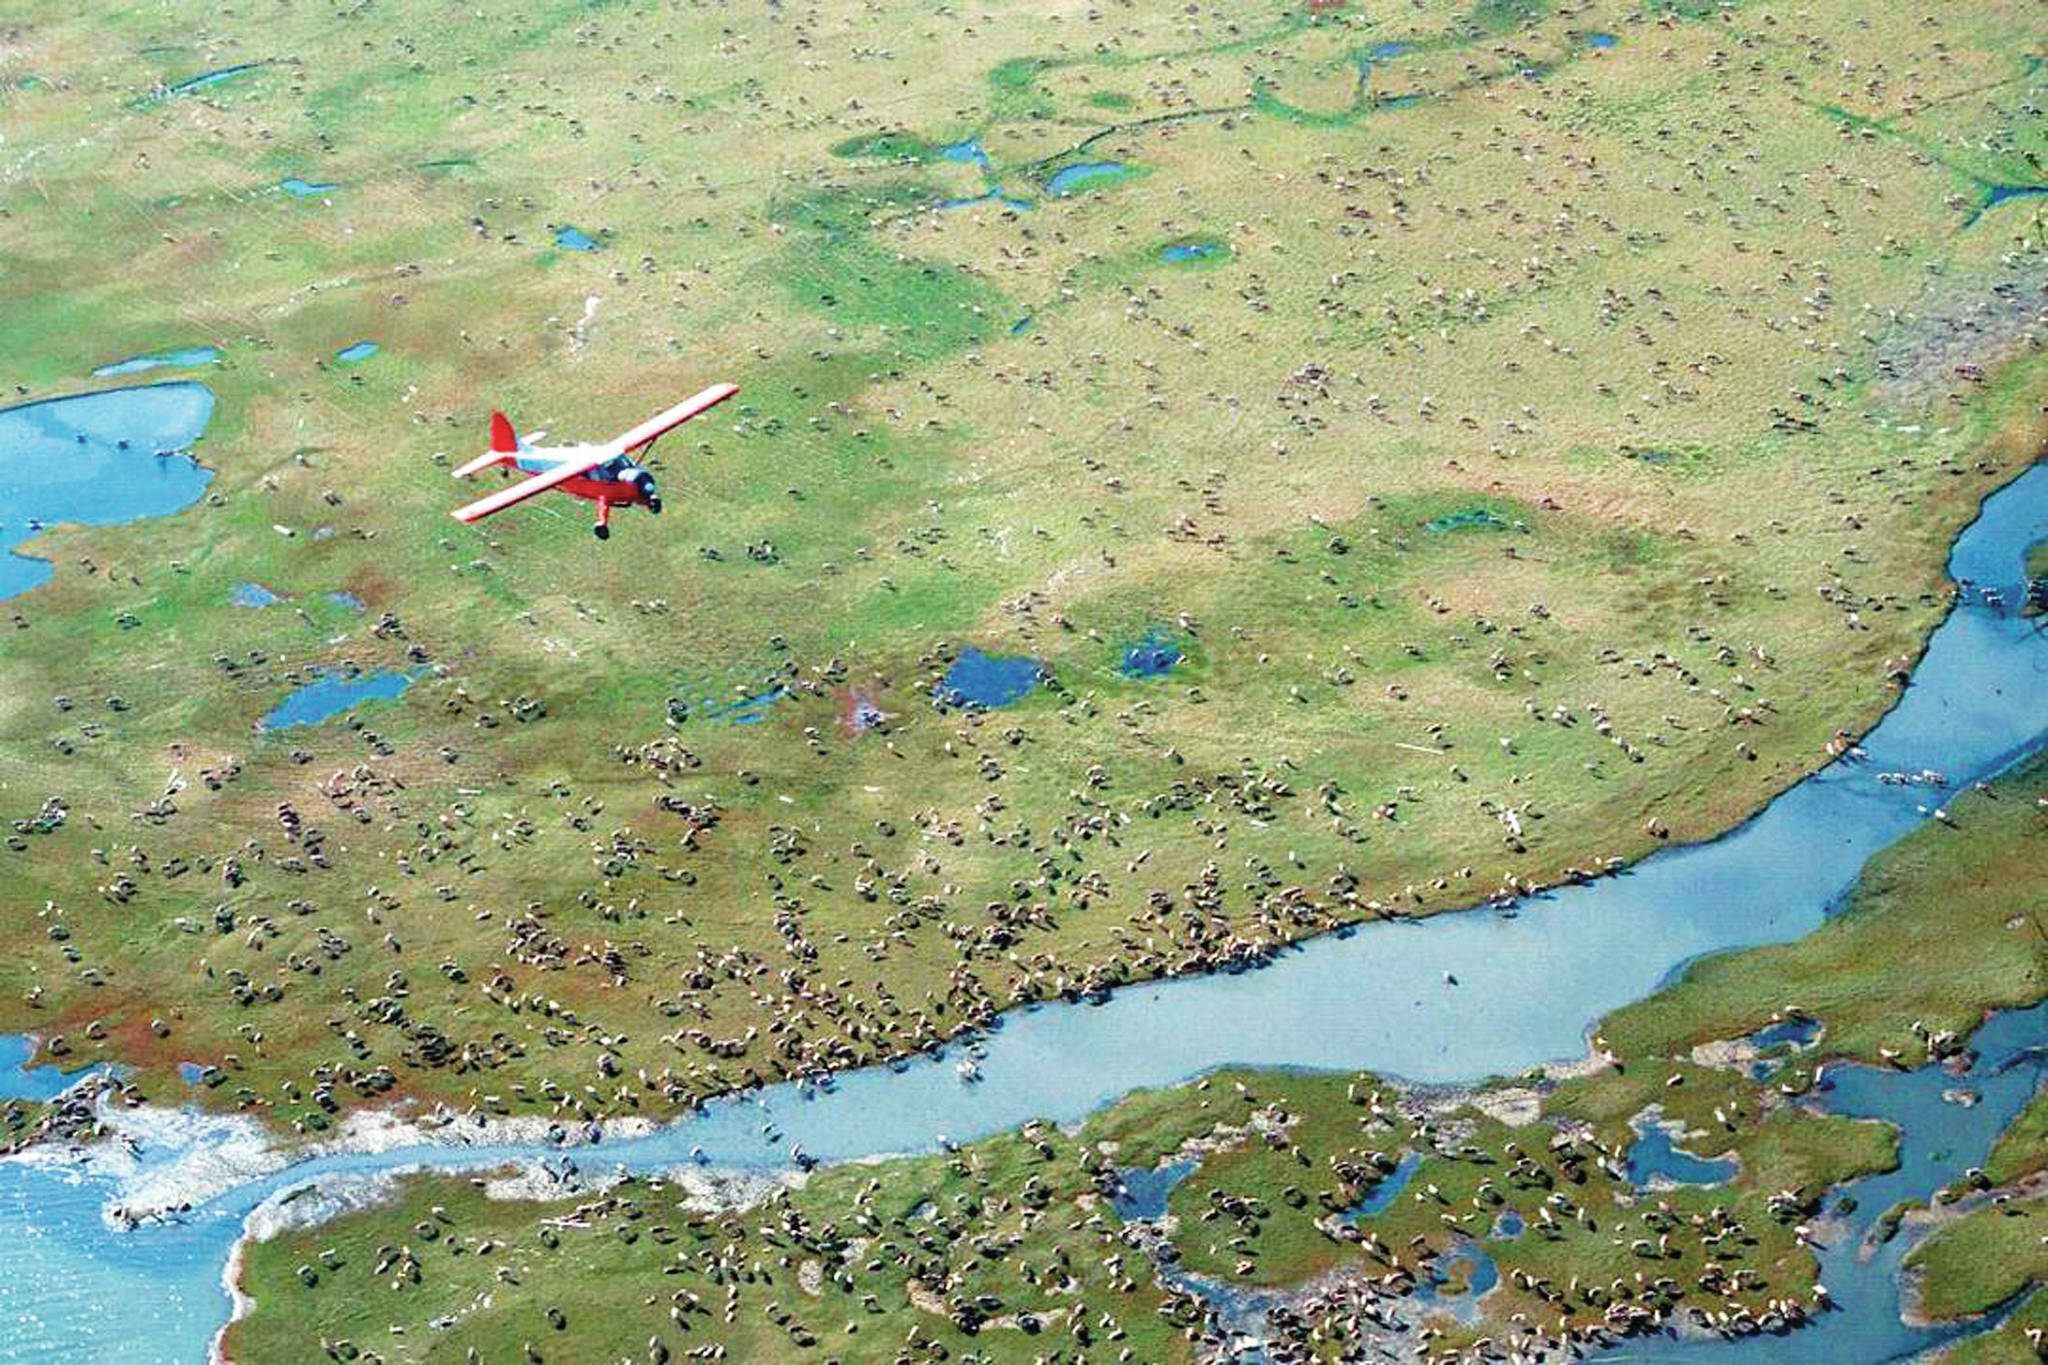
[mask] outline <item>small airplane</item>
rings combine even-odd
[[[492,412],[490,450],[452,472],[460,479],[494,466],[534,476],[453,511],[453,517],[471,524],[553,488],[597,503],[597,518],[593,530],[598,539],[609,539],[609,514],[614,507],[643,506],[656,515],[663,509],[653,474],[637,462],[662,435],[738,393],[737,385],[726,383],[714,385],[603,444],[539,447],[518,438],[503,412]],[[531,433],[531,441],[546,434]]]

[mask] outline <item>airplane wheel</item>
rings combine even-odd
[[[593,527],[593,534],[600,540],[608,540],[610,536],[609,528],[607,525],[599,524]]]
[[[662,500],[657,496],[648,499],[646,505],[650,513],[658,515],[662,510]]]

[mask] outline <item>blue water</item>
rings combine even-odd
[[[263,729],[274,729],[318,724],[362,702],[397,698],[415,680],[403,672],[385,671],[346,677],[336,672],[324,671],[316,681],[299,686],[259,722]]]
[[[2048,184],[2029,185],[1994,185],[1989,187],[1985,201],[1980,209],[1979,214],[2012,200],[2048,195]]]
[[[327,598],[333,604],[355,612],[364,612],[368,605],[360,596],[345,590],[336,590],[328,593]]]
[[[1492,511],[1482,508],[1473,508],[1433,518],[1425,523],[1425,530],[1438,533],[1472,528],[1505,529],[1509,523]]]
[[[65,1073],[54,1066],[25,1067],[34,1047],[25,1035],[0,1034],[0,1100],[48,1100],[103,1068],[95,1066]]]
[[[573,226],[563,225],[555,229],[554,238],[556,245],[567,250],[586,252],[596,251],[601,246],[599,242]]]
[[[178,1063],[178,1070],[181,1080],[188,1085],[197,1085],[204,1076],[206,1068],[200,1064],[188,1061]]]
[[[202,383],[179,381],[56,399],[0,410],[0,552],[9,551],[38,534],[31,522],[53,525],[66,522],[103,525],[174,512],[198,500],[213,475],[182,454],[157,454],[184,450],[203,433],[214,398]],[[49,563],[10,553],[0,553],[0,600],[14,596],[48,579],[54,570]]]
[[[1638,1129],[1638,1135],[1628,1154],[1626,1164],[1630,1180],[1638,1186],[1647,1186],[1653,1177],[1659,1176],[1679,1184],[1710,1185],[1723,1183],[1736,1173],[1736,1162],[1723,1159],[1703,1159],[1677,1149],[1670,1134],[1661,1126],[1650,1125]]]
[[[1395,59],[1412,50],[1412,44],[1402,41],[1388,41],[1375,45],[1366,54],[1369,61],[1377,62]]]
[[[1905,1072],[1859,1067],[1834,1068],[1819,1097],[1826,1110],[1840,1115],[1888,1120],[1901,1130],[1899,1169],[1848,1184],[1828,1199],[1854,1198],[1857,1210],[1820,1255],[1821,1278],[1838,1310],[1819,1317],[1815,1325],[1783,1337],[1759,1336],[1701,1345],[1653,1339],[1628,1344],[1602,1358],[1632,1365],[1656,1365],[1683,1360],[1692,1365],[1809,1365],[1813,1362],[1882,1362],[1900,1360],[1968,1331],[1967,1326],[1923,1331],[1900,1322],[1898,1270],[1914,1239],[1903,1234],[1882,1245],[1866,1260],[1859,1254],[1874,1223],[1899,1200],[1923,1201],[1984,1159],[1995,1139],[2048,1079],[2048,1001],[2034,1008],[1997,1015],[1970,1040],[1979,1060],[1961,1081],[1936,1066]],[[1979,1093],[1981,1102],[1968,1109],[1942,1100],[1942,1092],[1961,1085]]]
[[[1340,1216],[1342,1221],[1355,1222],[1358,1218],[1377,1215],[1388,1210],[1405,1190],[1421,1163],[1421,1155],[1415,1151],[1408,1151],[1400,1158],[1394,1170],[1386,1174],[1362,1199]]]
[[[943,210],[952,210],[987,203],[999,203],[1011,209],[1030,209],[1035,207],[1034,202],[1027,198],[1006,194],[998,186],[976,196],[949,198],[938,201],[937,207]]]
[[[1172,1190],[1196,1170],[1199,1164],[1193,1160],[1183,1160],[1152,1168],[1129,1168],[1119,1172],[1120,1187],[1111,1197],[1110,1203],[1120,1219],[1126,1222],[1158,1220],[1165,1215]]]
[[[335,359],[343,363],[351,363],[366,359],[378,353],[380,348],[377,343],[369,341],[359,341],[343,348],[336,352]]]
[[[1010,209],[1029,209],[1034,207],[1033,201],[1027,198],[1006,193],[994,177],[990,160],[977,136],[940,147],[939,154],[945,160],[978,165],[983,172],[986,189],[979,195],[946,198],[938,201],[937,207],[942,210],[951,210],[989,203],[998,203]]]
[[[978,135],[967,139],[944,146],[939,149],[942,158],[952,161],[974,163],[986,169],[991,165],[989,158],[982,147]]]
[[[1586,35],[1585,40],[1588,46],[1597,49],[1607,49],[1615,47],[1619,40],[1616,35],[1604,32],[1594,32]]]
[[[1749,1036],[1748,1042],[1761,1050],[1782,1046],[1804,1047],[1820,1035],[1822,1026],[1820,1021],[1808,1019],[1788,1019],[1757,1031]]]
[[[1220,244],[1211,242],[1203,243],[1178,243],[1167,245],[1160,250],[1159,255],[1162,260],[1177,263],[1204,259],[1215,255],[1222,249]]]
[[[180,81],[167,87],[167,94],[175,95],[210,86],[227,80],[255,68],[259,63],[243,63],[203,73]]]
[[[995,708],[1020,700],[1037,686],[1042,667],[1035,659],[989,656],[971,646],[962,650],[933,695],[943,703],[951,705],[967,704]]]
[[[1120,670],[1126,676],[1136,678],[1153,678],[1167,675],[1183,658],[1183,653],[1163,629],[1154,628],[1124,649]]]
[[[962,1086],[945,1054],[842,1075],[830,1091],[788,1083],[713,1104],[697,1117],[645,1138],[606,1142],[594,1159],[648,1169],[683,1164],[699,1146],[712,1163],[757,1169],[787,1167],[789,1143],[823,1162],[918,1150],[1006,1131],[1031,1118],[1073,1123],[1132,1089],[1169,1085],[1229,1063],[1364,1069],[1426,1081],[1469,1082],[1583,1054],[1588,1022],[1657,988],[1676,966],[1708,951],[1805,935],[1819,924],[1870,855],[1918,825],[1929,791],[1879,783],[1879,770],[1943,768],[1955,785],[1989,775],[2048,738],[2041,688],[2048,675],[2048,634],[1979,600],[1959,607],[1937,631],[1900,701],[1866,740],[1868,760],[1837,762],[1788,791],[1756,818],[1714,843],[1657,853],[1626,873],[1524,900],[1517,915],[1454,914],[1323,937],[1262,971],[1155,982],[1115,992],[1104,1004],[1059,1004],[1013,1011],[981,1044],[981,1084]],[[217,1276],[244,1214],[272,1195],[332,1176],[416,1167],[453,1171],[537,1158],[542,1147],[427,1148],[319,1159],[245,1184],[197,1209],[186,1224],[117,1235],[99,1220],[99,1206],[118,1195],[110,1181],[42,1162],[0,1161],[0,1240],[10,1269],[0,1281],[0,1361],[200,1361],[228,1305]],[[1941,1103],[1948,1075],[1837,1069],[1824,1101],[1838,1113],[1890,1115],[1907,1127],[1901,1170],[1850,1186],[1868,1220],[1896,1199],[1927,1189],[1977,1162],[2042,1079],[2040,1055],[2000,1068],[2018,1047],[2048,1045],[2048,1007],[1997,1016],[1976,1039],[1987,1060],[1968,1083],[1985,1097],[1973,1110]],[[1878,1361],[1926,1339],[1898,1326],[1893,1276],[1905,1238],[1859,1264],[1851,1236],[1824,1254],[1825,1280],[1845,1309],[1807,1333],[1711,1346],[1704,1362]],[[2023,547],[2048,534],[2048,466],[2037,466],[1992,499],[1951,555],[1950,574],[1988,584],[2016,584]],[[1701,1348],[1658,1340],[1628,1345],[1617,1359],[1660,1362]]]
[[[313,197],[328,194],[338,187],[330,183],[317,183],[294,177],[281,181],[279,188],[296,197]]]
[[[231,594],[231,599],[234,605],[246,607],[265,607],[280,600],[278,595],[263,585],[253,582],[243,582],[236,585]]]
[[[1009,331],[1011,335],[1021,334],[1031,326],[1034,320],[1034,316],[1028,315],[1019,319],[1010,326]]]
[[[1489,1254],[1468,1240],[1458,1239],[1433,1265],[1429,1275],[1418,1283],[1415,1297],[1437,1309],[1446,1311],[1462,1322],[1471,1323],[1478,1319],[1481,1299],[1499,1283],[1498,1267]],[[1442,1287],[1449,1278],[1447,1272],[1460,1262],[1465,1263],[1466,1288],[1456,1294],[1443,1294]]]
[[[1123,163],[1113,161],[1075,163],[1056,172],[1046,183],[1047,192],[1056,196],[1068,195],[1074,192],[1075,188],[1093,180],[1120,175],[1125,169]]]
[[[1987,213],[2005,203],[2018,199],[2048,195],[2048,184],[2001,184],[1986,186],[1986,197],[1970,212],[1965,225],[1973,225]]]
[[[144,372],[159,367],[193,367],[211,363],[221,356],[220,350],[212,346],[197,346],[166,352],[137,356],[98,367],[92,372],[95,377],[115,377]]]
[[[777,684],[758,693],[734,700],[706,698],[693,713],[706,719],[722,720],[732,724],[758,724],[764,720],[770,707],[778,700],[791,695],[786,687]]]
[[[1510,1240],[1519,1237],[1525,1229],[1525,1223],[1520,1214],[1510,1208],[1500,1214],[1496,1221],[1491,1234],[1495,1239]]]

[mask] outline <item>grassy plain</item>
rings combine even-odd
[[[1074,1281],[1060,1292],[1089,1321],[1198,1323],[1200,1314],[1162,1287],[1141,1248],[1097,1195],[1110,1171],[1188,1159],[1196,1168],[1168,1197],[1170,1264],[1226,1286],[1282,1292],[1324,1359],[1380,1329],[1361,1305],[1434,1325],[1440,1354],[1515,1339],[1518,1313],[1532,1335],[1593,1341],[1636,1320],[1725,1327],[1811,1301],[1817,1265],[1799,1230],[1829,1208],[1831,1187],[1894,1164],[1895,1142],[1886,1125],[1828,1116],[1809,1088],[1822,1062],[1881,1061],[1891,1027],[1921,1008],[1933,960],[2001,961],[2014,941],[2035,965],[2033,977],[1956,976],[1945,989],[1965,1035],[1984,1010],[2048,995],[2048,953],[2025,922],[2039,883],[2024,876],[2047,833],[2048,758],[2038,758],[1954,804],[1955,826],[1929,825],[1873,860],[1843,916],[1801,942],[1708,959],[1652,999],[1606,1018],[1597,1031],[1615,1060],[1584,1075],[1513,1078],[1478,1092],[1410,1091],[1373,1077],[1227,1070],[1186,1086],[1131,1095],[1068,1134],[1040,1127],[943,1156],[838,1168],[787,1197],[807,1221],[902,1238],[902,1215],[925,1216],[915,1192],[968,1213],[921,1268],[894,1254],[866,1260],[866,1241],[846,1257],[858,1294],[875,1293],[892,1331],[817,1347],[846,1361],[894,1358],[909,1319],[926,1336],[995,1360],[1038,1358],[1049,1344],[1018,1324],[1017,1311],[1043,1311],[1046,1229],[1085,1227],[1101,1249],[1052,1259]],[[598,1221],[544,1254],[536,1229],[569,1208],[476,1200],[459,1181],[415,1185],[395,1204],[251,1246],[244,1283],[257,1309],[230,1337],[236,1360],[270,1360],[309,1323],[327,1339],[378,1340],[390,1360],[455,1359],[473,1347],[494,1360],[539,1331],[545,1301],[604,1300],[603,1341],[662,1333],[668,1287],[643,1251],[616,1242]],[[2038,1197],[1951,1221],[1911,1255],[1926,1311],[1946,1318],[2004,1301],[2038,1277]],[[1684,1151],[1736,1163],[1724,1183],[1639,1189],[1623,1164],[1640,1126],[1649,1120],[1678,1125]],[[378,1296],[351,1279],[379,1245],[399,1246],[435,1203],[455,1209],[461,1241],[421,1250],[425,1277]],[[789,1291],[786,1277],[745,1286],[736,1329],[705,1321],[693,1328],[742,1358],[759,1349],[756,1296],[814,1326],[842,1312]],[[1821,1028],[1806,1044],[1766,1050],[1772,1074],[1752,1076],[1742,1055],[1695,1054],[1696,1043],[1745,1035],[1781,1019],[1796,990]],[[1501,1277],[1470,1323],[1416,1304],[1413,1291],[1438,1279],[1436,1307],[1456,1301],[1471,1248],[1484,1247]],[[2022,1180],[2042,1159],[2038,1105],[2014,1124],[1986,1169],[1994,1188]],[[755,1245],[738,1230],[787,1216],[774,1207],[724,1219],[691,1218],[691,1237],[733,1263]],[[1901,944],[1931,924],[1949,944],[1910,971],[1868,939]],[[948,1336],[946,1304],[988,1292],[996,1301],[968,1342]],[[492,1287],[485,1263],[453,1249],[494,1239],[519,1281]],[[2021,1341],[2026,1312],[1957,1358],[1991,1360]],[[1138,1358],[1176,1359],[1186,1341],[1172,1335],[1131,1342]],[[962,1169],[979,1181],[979,1211],[959,1200]],[[1406,1181],[1372,1213],[1360,1205],[1393,1177]],[[1841,978],[1841,996],[1804,994],[1811,981]],[[1012,1225],[1020,1205],[1044,1214],[1033,1232]],[[329,1276],[314,1258],[331,1247],[346,1267]],[[2008,876],[1957,875],[2004,860]],[[314,1264],[318,1285],[295,1279],[300,1264]],[[422,1332],[441,1313],[456,1325]],[[1500,1235],[1508,1212],[1523,1229]]]
[[[2027,1298],[1993,1331],[1970,1337],[1950,1350],[1945,1357],[1946,1365],[2036,1365],[2040,1357],[2031,1334],[2048,1333],[2048,1297],[2036,1292]]]
[[[2023,341],[2044,265],[2024,199],[1982,209],[1982,185],[2026,182],[2041,151],[2025,4],[1940,13],[1425,3],[1321,11],[1257,3],[1168,17],[1057,4],[972,16],[823,5],[759,16],[544,3],[512,21],[411,9],[74,12],[32,4],[6,38],[0,280],[21,396],[73,391],[105,359],[192,342],[218,343],[209,497],[185,515],[41,538],[60,570],[0,631],[0,804],[17,819],[62,796],[68,820],[7,850],[0,1025],[35,1030],[62,1064],[119,1056],[166,1098],[179,1060],[218,1068],[199,1098],[303,1130],[352,1105],[416,1097],[528,1114],[672,1113],[734,1084],[913,1048],[1015,1001],[1217,963],[1364,916],[1437,912],[1720,831],[1874,719],[1945,604],[1943,549],[1982,495],[2035,457],[2044,375]],[[565,499],[463,529],[443,517],[491,405],[563,436],[606,432],[714,377],[742,383],[739,404],[660,452],[669,510],[599,547]],[[405,698],[308,731],[254,726],[314,666],[429,667]],[[1043,659],[1058,683],[997,714],[938,713],[928,696],[964,644]],[[1158,626],[1187,654],[1168,678],[1123,677],[1120,646]],[[780,683],[791,693],[744,726],[704,704]],[[1061,169],[1113,161],[1128,171],[1050,188]],[[230,605],[241,580],[284,595],[269,609]],[[1197,239],[1229,251],[1175,263],[1160,248]],[[892,717],[880,731],[846,723],[858,698]],[[305,199],[277,188],[290,175],[335,186]],[[939,151],[973,135],[988,165]],[[555,247],[571,224],[601,249]]]
[[[1921,1274],[1920,1310],[1933,1319],[1946,1320],[1986,1312],[2048,1278],[2048,1202],[2036,1199],[1980,1208],[1937,1230],[1910,1254],[1907,1266]]]
[[[0,286],[7,381],[23,401],[91,388],[93,366],[145,351],[213,343],[210,495],[181,516],[41,536],[52,582],[0,608],[0,816],[26,822],[58,795],[66,822],[0,849],[0,1027],[36,1031],[52,1064],[127,1061],[145,1090],[315,1131],[358,1105],[434,1102],[525,1115],[673,1114],[736,1085],[917,1047],[1014,1002],[1253,956],[1349,919],[1443,911],[1721,831],[1876,719],[1946,604],[1945,547],[1984,495],[2037,457],[2048,377],[2030,343],[2048,273],[2037,200],[1995,193],[2044,180],[2038,7],[1422,1],[1144,8],[1051,1],[982,11],[830,0],[751,11],[614,4],[90,7],[25,0],[0,34]],[[962,1154],[840,1170],[743,1214],[690,1213],[651,1181],[537,1210],[450,1181],[252,1251],[236,1359],[304,1359],[309,1337],[396,1359],[611,1358],[719,1344],[730,1358],[956,1356],[1185,1358],[1195,1309],[1166,1295],[1095,1192],[1099,1173],[1245,1122],[1173,1197],[1186,1262],[1253,1286],[1359,1267],[1408,1276],[1510,1203],[1533,1227],[1497,1250],[1503,1284],[1457,1346],[1523,1312],[1545,1331],[1668,1312],[1761,1313],[1810,1289],[1813,1262],[1790,1231],[1831,1183],[1890,1159],[1883,1130],[1806,1112],[1799,1081],[1821,1056],[1914,1055],[1910,1020],[1963,1030],[1976,1009],[2039,995],[2039,960],[2000,885],[2039,885],[2024,804],[1984,799],[1885,859],[1852,913],[1806,943],[1713,963],[1605,1028],[1625,1068],[1539,1086],[1535,1109],[1405,1100],[1369,1132],[1343,1078],[1235,1075],[1122,1103],[1081,1131],[1000,1138]],[[722,377],[742,398],[659,451],[668,510],[594,544],[581,505],[544,501],[472,529],[444,518],[492,406],[561,437],[599,436]],[[1726,1188],[1637,1197],[1607,1168],[1650,1104],[1740,1171]],[[307,731],[254,724],[316,666],[427,668],[405,697]],[[929,695],[966,644],[1044,660],[1057,684],[987,716],[936,710]],[[1428,1150],[1412,1193],[1369,1221],[1387,1259],[1321,1229],[1367,1148]],[[1763,1085],[1691,1055],[1796,1003],[1825,1020],[1819,1047]],[[1186,655],[1167,678],[1124,677],[1121,646],[1156,627]],[[2038,1107],[1993,1169],[2038,1166]],[[1361,1330],[1341,1298],[1305,1310],[1332,1336]],[[715,713],[781,684],[757,725]],[[233,606],[244,580],[285,600]]]

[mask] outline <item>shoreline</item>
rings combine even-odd
[[[1977,496],[1947,540],[1948,551],[1938,570],[1948,601],[1913,650],[1893,661],[1893,675],[1904,672],[1904,680],[1885,682],[1886,691],[1869,717],[1836,729],[1837,739],[1823,749],[1819,762],[1793,763],[1788,780],[1736,814],[1718,831],[1689,841],[1631,830],[1647,841],[1638,853],[1593,859],[1593,873],[1569,867],[1547,880],[1526,880],[1514,885],[1512,898],[1499,891],[1413,914],[1376,901],[1334,901],[1352,914],[1325,911],[1327,922],[1296,936],[1247,944],[1251,957],[1182,966],[1168,960],[1156,974],[1136,975],[1113,985],[1018,998],[982,1019],[964,1018],[930,1045],[880,1054],[846,1067],[780,1075],[760,1086],[741,1084],[727,1090],[693,1096],[690,1107],[661,1119],[630,1116],[586,1121],[455,1112],[439,1102],[448,1127],[472,1117],[490,1124],[534,1123],[573,1129],[587,1122],[603,1125],[648,1124],[647,1130],[689,1122],[706,1107],[782,1083],[828,1082],[860,1071],[909,1063],[939,1054],[942,1049],[983,1040],[1008,1014],[1045,1005],[1082,1002],[1163,983],[1273,966],[1283,955],[1375,923],[1420,921],[1512,907],[1519,901],[1547,896],[1573,886],[1596,884],[1635,870],[1660,853],[1709,848],[1741,833],[1786,794],[1842,761],[1876,731],[1904,699],[1933,639],[1964,601],[1961,585],[1949,572],[1958,544],[1983,515],[1986,503],[2038,467],[2048,466],[2048,402],[2034,419],[2010,437],[2032,447],[2033,453]],[[300,1146],[281,1140],[281,1135],[268,1129],[281,1151],[295,1154],[286,1165],[343,1151],[325,1140]],[[2039,744],[2024,743],[2002,754],[1992,769],[1969,780],[1988,780],[2030,755]],[[400,1117],[397,1108],[366,1107],[349,1111],[343,1121],[344,1128],[359,1115]],[[102,1058],[78,1070],[81,1081],[97,1066],[122,1066],[118,1058]],[[32,1151],[30,1147],[21,1152],[0,1154],[0,1161]],[[22,1028],[18,1036],[34,1038],[33,1028]],[[1675,965],[1674,976],[1690,966],[1690,961]],[[195,381],[163,381],[140,388]],[[1831,918],[1837,909],[1832,901],[1824,913]],[[39,1064],[33,1051],[24,1067]],[[421,1144],[439,1141],[427,1135]]]
[[[230,1298],[230,1315],[214,1334],[208,1345],[208,1365],[232,1365],[225,1349],[228,1334],[235,1324],[249,1315],[255,1306],[255,1299],[241,1289],[240,1282],[245,1250],[250,1238],[245,1235],[237,1238],[231,1247],[221,1275],[221,1286]]]
[[[418,1171],[455,1149],[514,1145],[542,1149],[525,1158],[500,1155],[472,1167],[535,1165],[545,1154],[586,1148],[610,1138],[645,1136],[699,1120],[701,1109],[662,1122],[638,1116],[609,1122],[571,1123],[543,1116],[498,1116],[439,1107],[425,1114],[406,1114],[404,1105],[356,1110],[344,1118],[334,1139],[289,1145],[253,1116],[154,1105],[118,1106],[103,1097],[95,1107],[105,1131],[92,1142],[70,1146],[71,1162],[114,1182],[123,1202],[103,1210],[103,1219],[116,1224],[139,1203],[145,1216],[201,1204],[259,1180],[265,1180],[327,1157],[390,1152],[416,1152],[418,1162],[396,1164],[377,1175],[387,1181],[406,1171]],[[219,1345],[232,1325],[254,1309],[254,1300],[240,1289],[240,1275],[247,1243],[262,1239],[265,1213],[274,1215],[279,1199],[299,1199],[304,1193],[278,1186],[245,1216],[219,1281],[229,1301],[229,1317],[215,1334],[214,1358],[225,1360]],[[1555,1075],[1605,1062],[1595,1039],[1598,1017],[1585,1027],[1588,1054],[1458,1088],[1472,1094],[1508,1088],[1532,1069]],[[1813,774],[1808,772],[1738,822],[1707,840],[1669,848],[1703,848],[1732,838],[1750,825],[1770,806]],[[1960,783],[1991,775],[2043,747],[2039,736],[2000,755],[1989,773],[1960,775]],[[1957,543],[1980,518],[1990,498],[2044,463],[2038,455],[2009,480],[1980,499],[1975,512],[1956,533]],[[1962,599],[1952,592],[1947,610],[1914,656],[1915,669]],[[1280,946],[1306,950],[1311,939],[1331,937],[1327,929],[1277,945],[1259,965],[1272,965]],[[1181,977],[1213,975],[1213,967],[1122,983],[1115,991]],[[1899,686],[1863,736],[1873,731],[1911,689]],[[988,1030],[964,1020],[945,1044],[987,1034]],[[1431,918],[1499,905],[1498,899],[1411,918]],[[31,1161],[57,1159],[51,1148],[34,1148],[20,1155]],[[706,1103],[743,1103],[745,1088]],[[914,1154],[909,1150],[867,1154],[866,1161]],[[937,1047],[898,1054],[911,1059],[929,1058]],[[168,1155],[160,1165],[149,1159],[159,1149]],[[549,1133],[560,1130],[563,1141],[549,1141]],[[848,1071],[880,1069],[871,1063]],[[357,1178],[337,1173],[338,1183]]]
[[[349,1213],[373,1208],[395,1196],[405,1181],[427,1172],[423,1166],[336,1177],[321,1186],[296,1186],[276,1191],[244,1215],[221,1271],[220,1283],[230,1302],[229,1314],[209,1339],[207,1365],[233,1365],[227,1342],[234,1325],[255,1310],[257,1300],[241,1286],[247,1249],[289,1230],[314,1227]],[[763,1174],[730,1168],[659,1168],[642,1174],[678,1186],[687,1193],[680,1206],[706,1213],[748,1209],[780,1189],[801,1188],[808,1178],[804,1172]],[[559,1179],[538,1158],[478,1168],[508,1172],[482,1184],[487,1199],[536,1204],[571,1194],[599,1193],[621,1182],[629,1174],[623,1165],[603,1174],[576,1173]],[[891,1159],[883,1154],[867,1161]]]
[[[648,1136],[695,1121],[698,1113],[665,1122],[642,1118],[571,1126],[542,1116],[497,1116],[440,1111],[411,1119],[394,1109],[358,1110],[347,1117],[335,1139],[297,1146],[278,1144],[269,1129],[247,1115],[218,1115],[154,1105],[119,1108],[103,1095],[95,1106],[107,1127],[100,1138],[71,1148],[87,1167],[115,1181],[124,1201],[103,1208],[102,1219],[118,1226],[117,1212],[145,1195],[164,1209],[199,1206],[245,1185],[327,1157],[411,1151],[420,1159],[370,1174],[334,1176],[340,1188],[391,1191],[400,1179],[424,1172],[436,1157],[465,1148],[519,1145],[566,1153],[596,1148],[608,1139]],[[1476,1103],[1497,1092],[1504,1101],[1548,1082],[1605,1069],[1615,1060],[1598,1038],[1599,1018],[1587,1022],[1584,1054],[1465,1084],[1413,1082],[1392,1074],[1384,1079],[1424,1103],[1463,1098]],[[280,1200],[301,1201],[312,1186],[287,1186],[274,1191],[244,1215],[219,1279],[230,1311],[209,1342],[209,1365],[230,1365],[223,1345],[231,1328],[257,1306],[240,1282],[246,1247],[297,1221],[275,1221]],[[481,1162],[473,1171],[500,1167],[517,1172],[499,1183],[494,1198],[539,1199],[547,1190],[518,1187],[538,1170],[546,1153]],[[734,1168],[706,1168],[698,1181],[716,1192],[725,1180],[763,1189],[780,1183],[775,1177]],[[121,1146],[125,1139],[168,1141],[178,1148],[162,1169],[147,1170],[145,1161]],[[909,1149],[820,1164],[868,1164],[919,1155]],[[1999,763],[2000,772],[2030,753],[2048,751],[2046,742],[2024,747]],[[347,1211],[324,1199],[306,1209],[322,1218]],[[659,1172],[683,1182],[700,1173],[696,1167]],[[35,1162],[47,1148],[31,1148],[14,1156]],[[552,1144],[546,1135],[559,1126],[566,1140]],[[717,1098],[730,1102],[744,1091]]]

